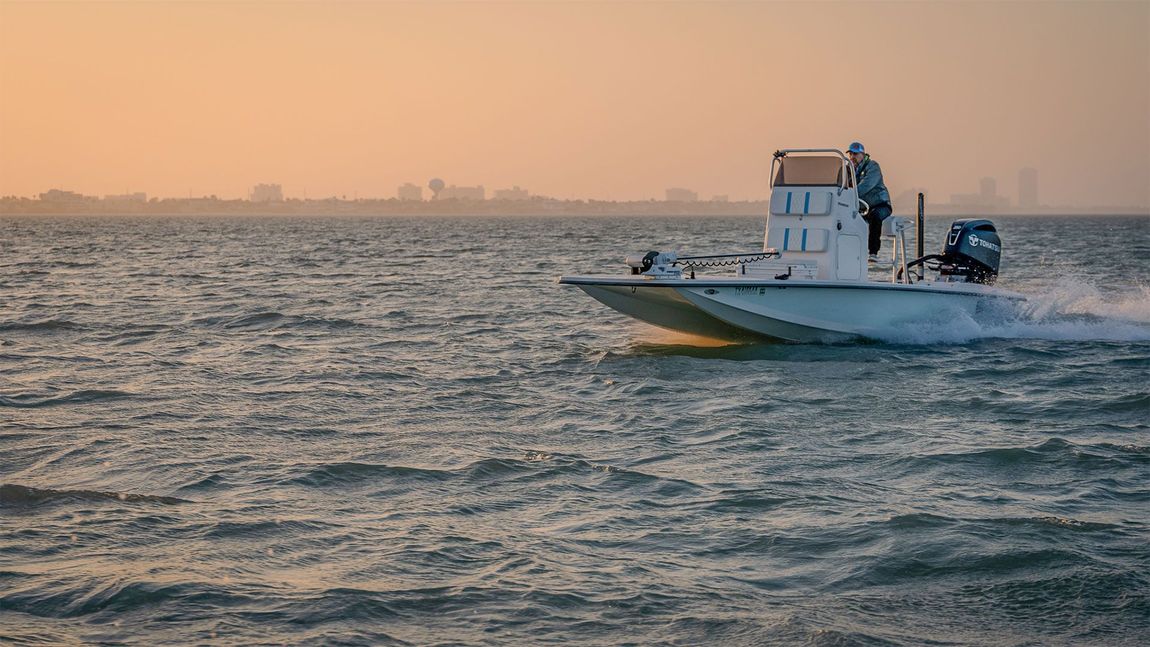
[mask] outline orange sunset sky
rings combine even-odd
[[[535,193],[563,198],[647,199],[674,185],[742,200],[764,198],[770,151],[780,147],[863,143],[882,164],[892,192],[925,187],[936,200],[977,189],[980,176],[997,177],[1000,193],[1014,198],[1019,167],[1037,167],[1043,204],[1150,206],[1150,2],[740,3],[456,2],[0,2],[0,195],[32,195],[54,187],[94,194],[146,191],[151,195],[244,197],[255,182],[281,182],[288,197],[391,197],[397,184],[438,176],[454,184],[484,184],[489,190],[518,184]]]

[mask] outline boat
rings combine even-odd
[[[726,341],[743,342],[761,339],[806,343],[884,337],[900,327],[965,314],[976,317],[987,311],[999,312],[1025,301],[1025,296],[996,286],[1002,243],[993,222],[983,219],[957,219],[947,231],[941,253],[923,254],[923,202],[921,193],[916,227],[917,259],[907,257],[908,217],[890,216],[883,221],[883,236],[894,244],[888,271],[868,269],[867,247],[868,225],[864,218],[870,207],[858,197],[854,167],[843,152],[832,147],[776,150],[771,165],[769,211],[762,250],[752,252],[693,255],[653,251],[624,258],[631,271],[622,275],[571,275],[558,278],[560,284],[576,286],[608,307],[639,320],[666,329]]]

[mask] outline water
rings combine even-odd
[[[0,266],[0,642],[407,644],[877,644],[1136,645],[1150,637],[1150,218],[999,218],[1006,249],[1002,285],[1035,296],[1024,316],[996,321],[950,320],[894,332],[884,341],[833,345],[707,346],[627,320],[553,279],[560,274],[618,270],[623,253],[652,248],[712,253],[761,245],[761,218],[508,219],[15,219],[3,220]],[[930,222],[930,250],[949,221]]]

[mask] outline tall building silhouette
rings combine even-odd
[[[128,202],[143,203],[147,202],[147,196],[145,192],[133,192],[135,193],[113,194],[104,195],[104,201],[115,202]]]
[[[284,199],[281,185],[277,184],[257,184],[252,189],[249,196],[250,202],[282,202]]]
[[[685,188],[668,188],[665,192],[665,199],[669,202],[694,202],[698,200],[698,196],[696,192]]]
[[[411,183],[406,183],[398,187],[397,192],[397,198],[402,201],[423,201],[423,196],[422,187]]]
[[[86,196],[76,192],[65,190],[51,189],[46,192],[40,193],[38,197],[41,201],[52,202],[79,202],[94,201],[98,199],[96,196]]]
[[[485,188],[481,185],[475,186],[461,186],[451,185],[441,189],[436,195],[439,200],[447,199],[468,200],[481,201],[485,200],[486,196]]]
[[[1038,195],[1038,173],[1036,169],[1032,168],[1024,168],[1019,171],[1019,178],[1018,183],[1019,189],[1018,204],[1021,209],[1035,209],[1039,206]]]
[[[498,200],[526,200],[530,198],[529,192],[525,189],[523,189],[516,185],[511,189],[498,189],[493,192],[493,199]]]

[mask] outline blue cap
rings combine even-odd
[[[861,143],[856,141],[851,143],[848,149],[848,152],[853,153],[865,153],[864,147]]]

